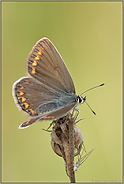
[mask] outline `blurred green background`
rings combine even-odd
[[[122,2],[2,2],[2,182],[70,182],[65,172],[65,168],[63,159],[57,156],[53,151],[50,144],[51,137],[49,133],[42,130],[42,128],[48,128],[50,121],[39,122],[26,129],[20,130],[17,127],[28,119],[17,109],[12,96],[12,84],[21,77],[26,76],[26,59],[34,44],[41,38],[45,36],[53,42],[62,56],[73,78],[75,85],[77,94],[80,94],[87,89],[104,82],[105,86],[86,93],[88,103],[98,115],[94,116],[86,104],[80,105],[80,111],[79,118],[84,118],[84,120],[78,123],[77,127],[80,129],[84,136],[85,148],[89,151],[94,148],[93,152],[80,168],[76,174],[76,182],[118,182],[122,181]]]

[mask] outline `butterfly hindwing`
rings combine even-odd
[[[57,92],[52,89],[51,89],[46,86],[41,85],[39,82],[34,79],[30,77],[23,77],[14,83],[13,88],[13,96],[16,104],[18,108],[27,114],[31,116],[36,116],[35,111],[40,105],[52,100],[53,99],[58,97],[60,95]]]
[[[45,116],[41,117],[43,116],[37,117],[31,118],[31,119],[23,123],[19,126],[19,129],[23,129],[28,127],[34,123],[38,121],[48,120],[52,120],[57,119],[60,117],[62,117],[66,115],[72,108],[75,108],[73,107],[77,104],[73,103],[70,105],[66,106],[66,107],[61,109],[54,112],[49,113]]]
[[[23,77],[14,83],[13,88],[13,95],[16,103],[20,110],[21,110],[26,113],[30,116],[32,117],[37,116],[43,117],[48,114],[51,113],[55,112],[62,109],[63,108],[70,105],[71,104],[76,103],[76,95],[74,94],[70,95],[68,94],[64,95],[60,94],[56,91],[53,89],[47,86],[45,86],[41,83],[37,81],[31,77]]]

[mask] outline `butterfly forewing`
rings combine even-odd
[[[65,64],[57,50],[53,44],[47,38],[43,38],[36,43],[29,55],[26,62],[27,66],[27,70],[30,75],[42,83],[60,92],[69,93],[75,93],[75,89],[74,86],[73,81],[69,72]]]

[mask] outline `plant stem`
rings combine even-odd
[[[75,179],[74,164],[74,121],[72,118],[69,123],[69,173],[70,181],[71,183],[75,183]]]

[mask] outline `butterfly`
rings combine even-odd
[[[29,115],[30,119],[19,126],[19,130],[27,127],[38,121],[47,120],[52,120],[60,118],[66,115],[70,111],[78,105],[76,104],[81,104],[86,101],[86,97],[83,98],[81,95],[76,95],[75,88],[72,78],[62,58],[57,50],[53,44],[49,39],[44,37],[37,42],[32,49],[26,61],[26,69],[29,76],[21,78],[14,83],[12,88],[12,92],[14,100],[18,108],[22,111]],[[96,87],[102,86],[102,84]]]

